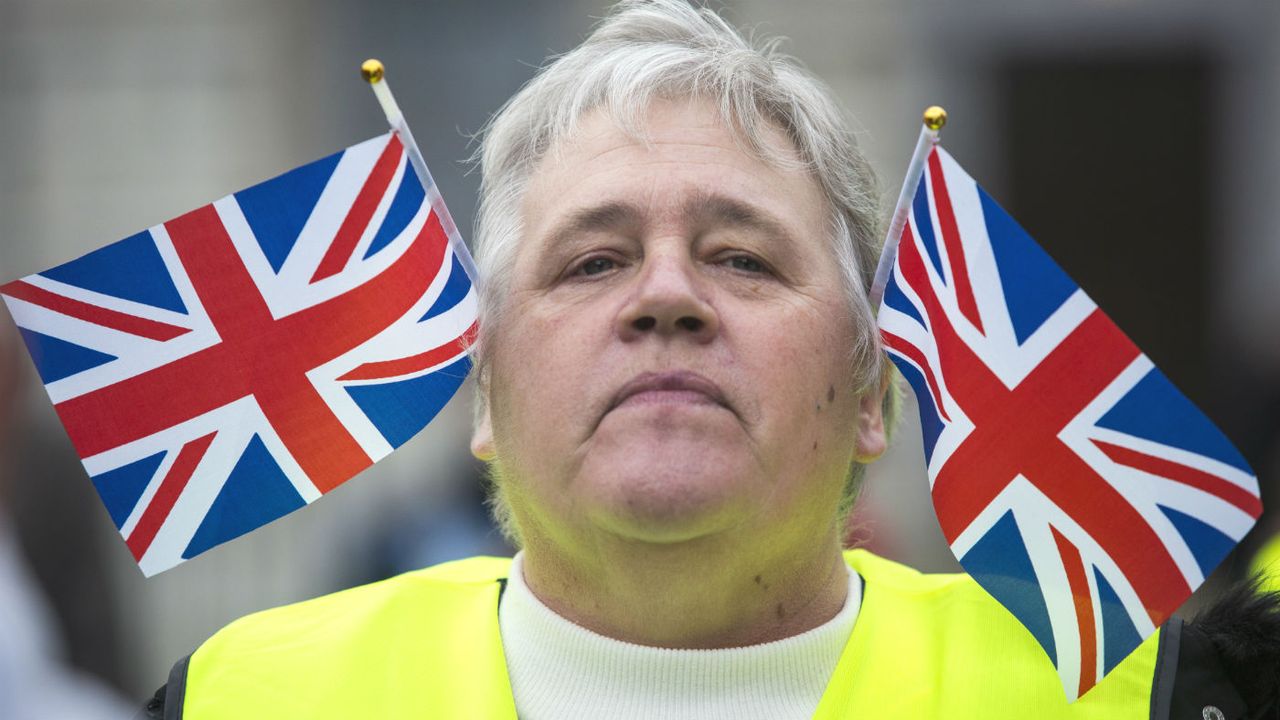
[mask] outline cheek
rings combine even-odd
[[[835,327],[829,318],[803,313],[770,327],[767,331],[767,352],[753,360],[755,375],[763,380],[759,395],[761,403],[774,405],[775,412],[761,412],[761,421],[770,425],[773,434],[809,453],[814,450],[839,450],[846,445],[851,454],[856,431],[858,404],[854,384],[854,373],[849,358],[853,340],[852,328]]]
[[[584,331],[591,325],[574,314],[521,311],[508,314],[503,326],[491,336],[493,350],[490,356],[491,409],[496,443],[510,461],[528,454],[526,448],[551,448],[572,442],[572,435],[563,431],[578,420],[584,409],[592,365],[589,350],[591,343]]]

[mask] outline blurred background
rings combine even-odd
[[[1280,132],[1280,2],[1120,0],[943,3],[923,0],[735,0],[722,5],[734,23],[791,38],[788,49],[832,85],[856,120],[862,146],[879,172],[890,204],[902,178],[924,106],[942,103],[952,115],[944,136],[948,149],[1049,251],[1180,387],[1226,430],[1259,474],[1266,502],[1280,503]],[[381,111],[356,71],[364,57],[381,57],[443,194],[465,235],[472,222],[478,178],[466,168],[471,136],[547,56],[575,46],[608,4],[583,0],[379,2],[212,0],[0,0],[0,283],[37,272],[273,175],[385,131]],[[26,697],[52,717],[121,717],[164,682],[170,666],[223,624],[246,613],[460,556],[507,552],[481,506],[480,471],[468,455],[469,388],[462,391],[420,438],[312,506],[150,580],[143,580],[73,452],[6,317],[0,317],[0,718],[14,717]],[[871,473],[853,533],[862,543],[928,571],[955,568],[931,513],[915,415],[909,411],[894,449]],[[1207,588],[1242,573],[1253,548],[1276,527],[1268,516],[1221,569]]]

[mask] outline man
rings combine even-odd
[[[246,618],[227,627],[177,666],[150,710],[185,718],[470,717],[521,718],[1164,717],[1179,701],[1171,682],[1180,663],[1176,640],[1150,640],[1085,698],[1068,706],[1052,666],[1027,632],[973,582],[964,576],[926,577],[863,552],[842,553],[841,530],[864,466],[884,451],[895,408],[866,293],[880,238],[878,197],[871,174],[828,92],[791,60],[748,43],[718,16],[676,0],[622,3],[581,46],[547,66],[495,116],[484,137],[477,260],[485,281],[477,359],[480,407],[472,448],[493,470],[496,514],[522,550],[515,560],[465,560]]]

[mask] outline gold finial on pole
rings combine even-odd
[[[927,108],[923,114],[923,122],[925,126],[931,130],[936,131],[940,130],[947,123],[947,114],[944,108],[935,105]]]
[[[364,61],[361,66],[361,72],[363,79],[371,85],[379,83],[383,79],[385,71],[383,63],[377,59],[371,58]]]

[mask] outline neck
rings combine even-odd
[[[834,526],[823,538],[808,537],[789,545],[710,537],[669,544],[647,543],[612,537],[591,544],[588,551],[567,551],[542,537],[525,538],[523,577],[536,597],[562,617],[606,637],[654,647],[711,649],[753,645],[795,636],[831,620],[843,607],[848,590],[848,578]]]

